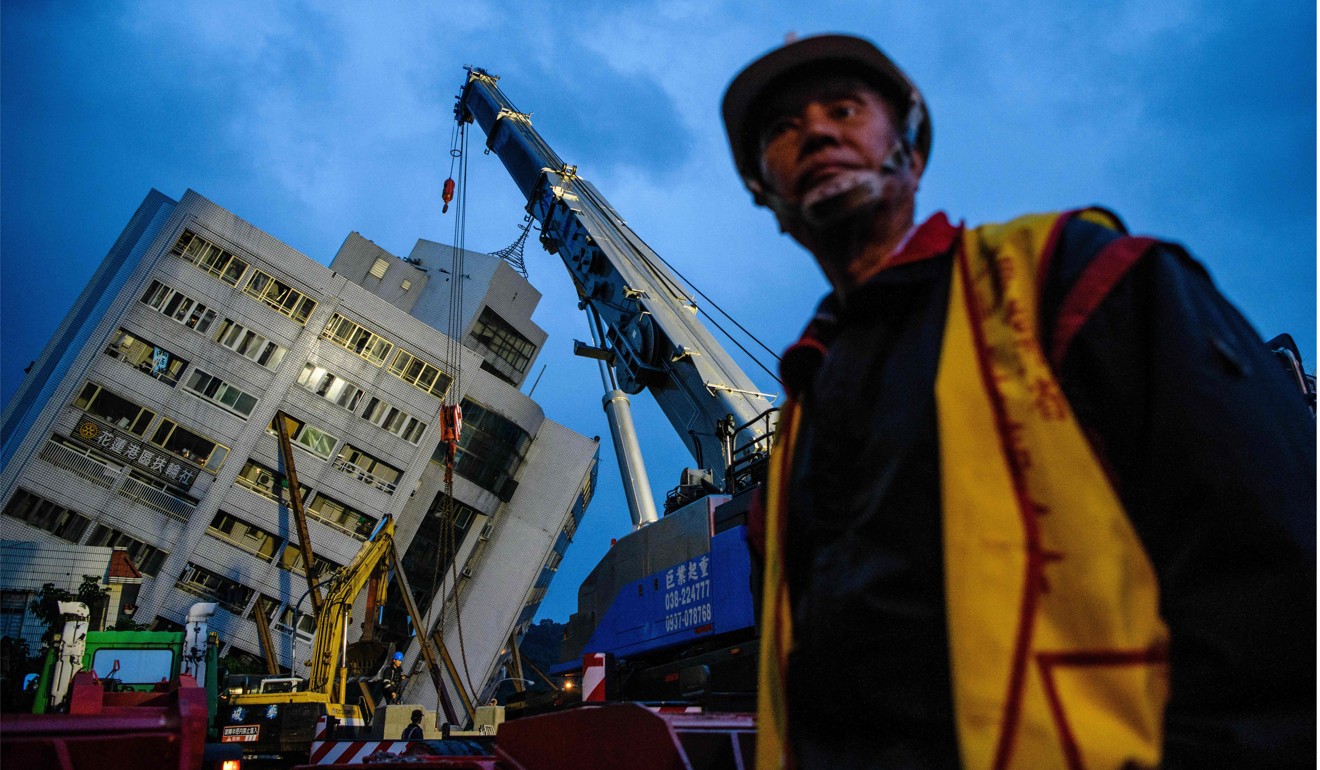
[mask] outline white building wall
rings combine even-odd
[[[532,587],[551,555],[551,549],[568,519],[570,509],[590,476],[599,444],[552,421],[545,420],[529,451],[516,495],[492,518],[493,528],[487,543],[469,536],[456,564],[472,573],[470,578],[459,577],[457,602],[453,602],[453,579],[447,576],[441,595],[447,597],[443,638],[470,698],[485,696],[498,677],[499,666],[505,661],[510,638],[526,630],[515,625],[531,594]],[[410,678],[406,696],[409,701],[426,704],[436,703],[437,697],[429,677],[422,675]],[[421,674],[418,650],[411,650],[405,664]],[[431,610],[431,616],[438,619],[440,603],[437,599]],[[461,702],[457,690],[449,691],[456,708]]]
[[[439,441],[439,398],[419,389],[377,366],[319,335],[333,314],[343,314],[442,370],[463,372],[454,400],[467,397],[517,423],[535,437],[518,478],[520,486],[508,503],[456,474],[454,496],[481,512],[472,530],[491,520],[496,524],[489,542],[469,536],[458,561],[480,573],[462,593],[469,667],[475,678],[489,675],[595,454],[595,443],[548,421],[536,403],[481,368],[482,356],[464,347],[459,363],[444,360],[450,341],[435,327],[276,240],[190,190],[176,204],[155,193],[149,213],[133,226],[142,238],[125,240],[103,268],[117,294],[97,305],[95,315],[76,307],[66,322],[65,338],[79,340],[78,347],[52,345],[45,355],[65,361],[57,383],[45,385],[50,398],[5,425],[30,425],[25,434],[5,437],[14,457],[0,473],[0,500],[6,504],[21,487],[169,554],[156,576],[144,578],[136,619],[181,622],[197,596],[175,584],[189,562],[289,605],[305,594],[305,577],[279,568],[279,554],[264,558],[215,536],[208,528],[220,509],[293,544],[296,529],[288,509],[234,482],[249,457],[274,470],[280,465],[276,441],[266,429],[278,411],[286,412],[368,452],[402,471],[393,495],[367,485],[297,445],[294,451],[300,484],[375,517],[394,516],[398,550],[404,552],[443,480],[431,458]],[[107,451],[100,461],[48,443],[52,434],[70,440],[84,414],[71,403],[89,380],[156,412],[142,446],[164,416],[230,449],[216,474],[198,473],[187,500],[153,490],[128,477],[134,461]],[[469,323],[489,292],[500,297],[510,322],[527,325],[539,294],[496,258],[471,262],[490,290],[472,289]],[[189,361],[174,388],[103,352],[120,327]],[[235,288],[169,252],[185,228],[245,260],[250,265]],[[203,335],[138,301],[155,279],[214,309],[218,317]],[[256,267],[319,303],[303,325],[241,291]],[[214,341],[226,317],[286,348],[282,363],[272,371]],[[306,361],[323,366],[363,388],[366,394],[353,412],[311,393],[296,382]],[[198,368],[259,399],[246,420],[188,391],[183,383]],[[366,421],[361,414],[374,395],[428,423],[417,444],[410,443]],[[218,611],[212,623],[228,648],[259,653],[251,600],[244,607]],[[308,524],[315,553],[342,565],[351,561],[362,540],[310,518]],[[0,516],[0,538],[34,541],[59,549],[64,541],[9,516]],[[276,632],[283,664],[301,664],[290,655],[288,635]],[[388,279],[414,271],[413,265],[391,263]],[[441,283],[431,272],[430,291]]]

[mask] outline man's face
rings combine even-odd
[[[920,156],[895,152],[903,147],[895,109],[874,88],[855,76],[814,74],[790,80],[771,97],[759,126],[762,177],[768,191],[781,199],[793,211],[809,207],[860,177],[876,181],[876,202],[896,201],[905,195],[914,196],[923,161]]]

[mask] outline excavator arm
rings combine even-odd
[[[364,543],[352,560],[340,573],[323,600],[321,611],[317,617],[317,627],[313,642],[313,652],[308,678],[308,689],[329,695],[332,702],[345,702],[347,669],[343,664],[347,645],[348,624],[354,600],[365,586],[375,568],[393,549],[394,524],[388,516],[372,539]]]
[[[308,677],[308,690],[323,693],[334,703],[347,702],[347,641],[353,603],[358,595],[369,583],[374,572],[381,567],[388,566],[394,568],[413,628],[422,629],[426,627],[420,612],[413,601],[394,543],[394,526],[392,518],[386,516],[372,538],[363,544],[350,563],[341,570],[324,598],[321,612],[318,616]],[[419,635],[422,656],[441,700],[441,706],[448,721],[458,723],[457,714],[440,677],[441,665],[434,650],[423,635]],[[456,677],[454,683],[467,706],[469,701]]]

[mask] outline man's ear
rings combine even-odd
[[[911,153],[911,166],[914,176],[919,180],[924,173],[926,163],[926,159],[921,152],[914,150]]]

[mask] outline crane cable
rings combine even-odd
[[[464,327],[463,300],[464,283],[467,278],[464,261],[465,248],[467,161],[468,136],[465,123],[456,121],[451,137],[451,155],[450,175],[444,184],[442,213],[446,213],[458,187],[451,262],[449,303],[446,333],[446,363],[452,376],[441,402],[442,441],[449,439],[444,445],[445,471],[445,492],[440,511],[441,523],[441,536],[435,559],[432,585],[439,588],[441,563],[448,557],[452,580],[455,623],[459,641],[460,657],[469,692],[475,692],[466,653],[459,598],[459,575],[457,561],[456,503],[453,493],[453,475],[461,411],[457,405],[448,403],[450,394],[462,394],[462,363],[463,347],[461,339]],[[437,631],[443,644],[448,596],[441,601]],[[454,179],[455,164],[458,168],[458,181]]]
[[[783,385],[776,373],[718,322],[715,317],[693,301],[683,287],[670,280],[666,274],[651,264],[650,255],[656,259],[758,346],[771,356],[777,363],[781,357],[776,353],[680,272],[662,256],[649,247],[637,233],[621,222],[609,222],[632,248],[633,255],[648,268],[656,279],[684,297],[707,318],[708,322],[778,384]],[[600,211],[613,211],[607,201],[590,185],[582,185],[577,193],[592,200]],[[645,246],[645,250],[637,247],[633,240]]]

